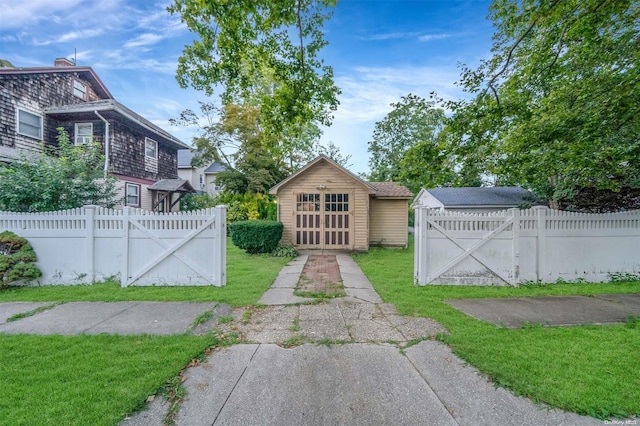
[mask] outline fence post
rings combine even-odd
[[[510,210],[512,218],[512,277],[511,275],[512,280],[511,285],[515,286],[519,286],[520,266],[520,210],[517,208],[512,208],[508,210]]]
[[[429,209],[424,207],[418,207],[416,210],[414,232],[414,285],[426,285],[427,270],[429,253],[428,252],[428,239],[427,235],[428,225]]]
[[[536,280],[542,283],[546,277],[546,226],[546,218],[548,211],[548,207],[544,206],[535,206],[534,208],[537,214],[537,227],[536,250],[536,256],[537,260],[536,265]]]
[[[214,208],[215,220],[214,227],[215,225],[214,251],[213,249],[214,257],[213,265],[214,269],[213,284],[220,287],[226,285],[226,205],[219,205]]]
[[[128,287],[129,255],[129,219],[130,207],[125,206],[123,207],[122,224],[122,243],[123,247],[122,252],[123,257],[122,259],[120,277],[121,275],[121,287]]]
[[[90,284],[95,283],[95,224],[94,219],[97,206],[93,205],[84,205],[85,217],[85,244],[86,256],[88,268],[87,275]]]

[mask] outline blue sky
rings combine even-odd
[[[459,98],[464,95],[455,83],[459,77],[458,62],[472,65],[489,56],[493,28],[486,18],[490,0],[343,0],[338,3],[333,16],[324,26],[329,44],[321,55],[334,69],[336,83],[343,90],[332,127],[325,129],[321,142],[334,141],[344,155],[352,155],[352,172],[368,172],[367,142],[371,139],[376,121],[382,120],[391,109],[390,104],[410,93],[426,97],[433,91],[446,98]],[[8,60],[18,67],[51,66],[56,57],[76,57],[78,65],[91,66],[117,100],[188,143],[195,134],[195,129],[169,127],[168,121],[187,107],[197,111],[198,100],[207,100],[203,93],[180,88],[175,79],[176,64],[184,46],[195,39],[178,17],[165,12],[170,1],[134,0],[4,0],[0,20],[0,58]]]

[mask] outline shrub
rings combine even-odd
[[[296,257],[298,254],[297,249],[293,246],[288,245],[288,246],[279,245],[271,252],[272,256],[277,257]]]
[[[37,259],[34,250],[27,240],[11,232],[5,231],[0,234],[0,288],[5,287],[16,281],[29,281],[42,276],[41,271],[36,267],[35,263]]]
[[[282,236],[283,226],[281,222],[266,220],[255,220],[251,221],[239,221],[231,223],[229,227],[233,243],[238,247],[251,254],[260,253],[271,253],[277,246]]]

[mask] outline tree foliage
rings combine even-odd
[[[75,146],[70,144],[67,133],[62,128],[58,128],[58,145],[54,156],[43,153],[34,158],[25,158],[0,166],[0,210],[20,212],[37,212],[61,210],[79,207],[89,204],[101,205],[111,207],[116,203],[116,179],[112,177],[104,177],[103,171],[104,157],[101,145],[97,143]]]
[[[350,162],[352,156],[350,154],[345,156],[341,153],[340,148],[333,143],[333,141],[329,141],[326,146],[319,143],[316,144],[316,151],[318,155],[324,155],[331,159],[343,167],[348,169],[353,166]]]
[[[439,177],[427,175],[434,170],[438,176],[441,170],[448,167],[438,141],[438,134],[444,124],[446,118],[443,110],[435,107],[435,103],[413,94],[402,97],[399,102],[390,104],[394,108],[384,119],[376,123],[372,138],[368,145],[370,173],[370,180],[375,181],[397,181],[406,184],[413,190],[419,189],[424,183],[433,186],[441,183]]]
[[[182,87],[190,86],[211,96],[217,87],[222,86],[222,105],[251,105],[257,107],[266,140],[273,140],[301,129],[308,123],[331,124],[333,111],[337,108],[339,90],[333,82],[333,70],[317,57],[320,51],[327,43],[321,30],[323,22],[330,16],[330,8],[335,6],[336,0],[286,0],[277,2],[248,0],[175,0],[168,10],[173,14],[179,14],[182,20],[199,38],[184,48],[178,64],[177,79]]]
[[[454,112],[454,119],[445,133],[456,154],[468,164],[478,166],[487,172],[495,174],[500,183],[516,183],[533,189],[544,199],[548,199],[556,207],[572,199],[578,189],[587,187],[617,191],[625,187],[640,187],[640,115],[636,113],[640,100],[640,35],[638,28],[640,9],[638,2],[630,0],[495,0],[489,10],[496,29],[491,58],[482,62],[477,69],[463,68],[461,86],[474,97],[469,101],[457,101],[448,105]]]

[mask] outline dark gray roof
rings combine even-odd
[[[214,173],[216,173],[227,170],[227,167],[223,164],[219,162],[216,161],[209,165],[204,171],[205,174]]]
[[[182,149],[177,151],[177,164],[178,168],[182,168],[184,167],[188,168],[191,167],[191,162],[195,154],[194,152],[188,149]]]
[[[195,155],[195,152],[187,149],[182,150],[178,150],[178,155],[177,160],[178,168],[192,168],[191,162]],[[216,173],[227,170],[226,166],[220,162],[214,161],[204,171],[205,174]]]
[[[534,201],[535,198],[531,192],[521,187],[460,187],[456,188],[448,187],[438,188],[427,189],[427,191],[441,202],[445,207],[450,206],[509,206],[516,207],[528,201]]]

